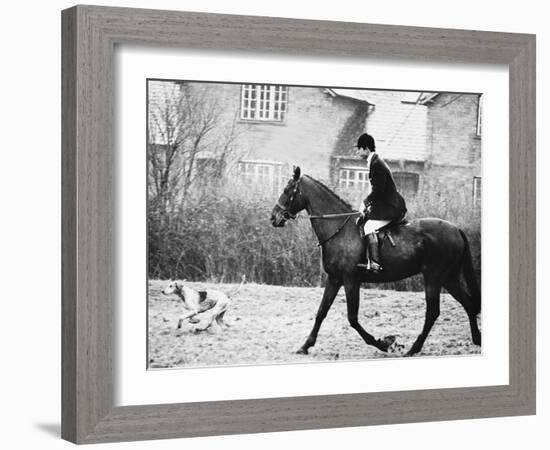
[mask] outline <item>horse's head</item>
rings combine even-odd
[[[301,191],[300,186],[302,181],[300,167],[295,167],[292,179],[290,179],[279,199],[272,211],[271,220],[273,226],[278,227],[282,227],[288,219],[294,219],[297,213],[306,207],[306,203]]]

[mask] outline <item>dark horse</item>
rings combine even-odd
[[[440,292],[443,286],[464,307],[469,319],[473,343],[481,346],[481,334],[476,320],[481,308],[481,294],[473,268],[468,241],[463,231],[449,222],[434,218],[426,218],[409,221],[391,226],[391,233],[395,246],[385,243],[380,253],[381,263],[384,269],[381,273],[370,273],[356,266],[364,260],[364,247],[350,206],[322,183],[306,175],[301,176],[298,166],[272,211],[271,221],[274,227],[282,227],[288,219],[295,218],[296,214],[305,209],[310,216],[330,216],[326,217],[311,217],[311,224],[321,245],[323,266],[328,276],[322,300],[317,313],[312,331],[298,353],[307,354],[309,348],[315,344],[320,327],[342,285],[345,290],[349,323],[361,336],[366,343],[386,352],[395,341],[395,337],[389,336],[383,339],[376,339],[363,328],[358,321],[361,282],[386,282],[399,280],[419,273],[423,274],[425,284],[426,312],[423,329],[406,355],[412,355],[419,352],[440,312]],[[460,281],[463,276],[465,285]]]

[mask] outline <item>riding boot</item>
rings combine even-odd
[[[369,234],[365,236],[366,244],[366,264],[358,264],[357,266],[376,273],[381,272],[382,268],[378,261],[379,259],[379,252],[377,232]]]
[[[382,266],[379,263],[379,252],[378,237],[376,231],[367,235],[367,245],[368,251],[370,258],[369,257],[370,266],[370,270],[374,272],[378,272],[382,270]]]

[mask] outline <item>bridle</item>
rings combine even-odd
[[[283,205],[278,201],[277,206],[281,209],[283,218],[286,220],[292,219],[296,219],[297,214],[292,214],[288,209],[288,208]],[[300,177],[295,184],[290,196],[288,203],[289,207],[292,203],[297,193],[302,193],[297,191],[299,190],[298,189],[302,178]]]

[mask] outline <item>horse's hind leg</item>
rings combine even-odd
[[[297,352],[299,354],[308,354],[308,349],[315,344],[320,327],[328,312],[342,284],[340,281],[328,277],[326,283],[323,295],[315,320],[314,326],[305,342]]]
[[[394,336],[383,339],[385,340],[376,339],[363,329],[358,320],[358,315],[360,295],[360,283],[356,281],[351,281],[344,284],[346,295],[348,320],[352,328],[356,330],[367,344],[374,346],[382,351],[387,352],[390,345],[392,345],[395,340]]]
[[[471,330],[472,340],[475,345],[481,345],[481,334],[478,326],[476,309],[471,297],[464,288],[461,283],[459,278],[455,278],[443,284],[447,290],[464,308],[468,316]]]
[[[440,297],[441,285],[437,282],[425,279],[426,305],[426,311],[425,320],[422,332],[417,338],[410,350],[408,351],[407,356],[411,356],[421,351],[424,343],[434,324],[440,313]]]

